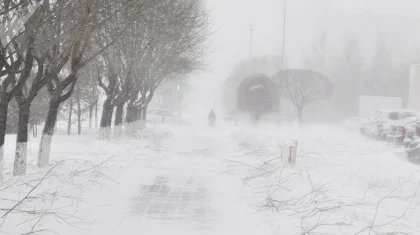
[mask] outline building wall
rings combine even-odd
[[[409,97],[408,108],[410,109],[419,110],[420,112],[420,64],[417,64],[410,66],[410,72],[409,91]]]
[[[185,94],[189,92],[189,88],[186,84],[182,84],[176,81],[170,81],[157,88],[154,96],[149,105],[149,108],[153,108],[164,109],[171,111],[176,114],[182,113],[182,109],[185,109],[189,107],[188,99],[184,98]],[[180,84],[180,90],[177,89],[178,84]]]

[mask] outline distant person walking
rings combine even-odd
[[[209,126],[213,127],[214,125],[215,127],[216,117],[214,110],[211,110],[209,114],[208,115]]]

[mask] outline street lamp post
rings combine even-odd
[[[281,63],[281,70],[285,70],[284,62],[285,52],[285,40],[286,24],[286,20],[287,4],[287,0],[284,0],[283,13],[283,25],[282,46]],[[280,105],[279,109],[281,112],[285,112],[286,110],[284,106],[284,103],[282,98],[280,98],[279,105]]]
[[[250,38],[249,53],[249,76],[251,76],[252,72],[252,40],[253,32],[252,25],[249,25],[250,29]]]
[[[183,90],[181,88],[180,84],[178,84],[177,87],[179,102],[178,109],[178,115],[181,116],[182,102],[183,94]]]
[[[283,36],[282,43],[282,50],[281,67],[283,71],[284,69],[284,58],[285,52],[284,54],[285,50],[285,39],[286,23],[286,16],[287,4],[287,0],[284,0],[284,7],[283,18],[284,16],[283,21],[283,34],[282,38]]]

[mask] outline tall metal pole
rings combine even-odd
[[[285,40],[286,24],[286,20],[287,4],[287,0],[284,0],[283,23],[283,28],[282,45],[281,63],[281,70],[285,70],[284,64],[285,50]],[[282,98],[281,97],[279,103],[280,107],[279,108],[280,112],[285,113],[286,110],[283,104],[284,103]]]
[[[179,116],[181,116],[182,104],[182,100],[183,96],[182,91],[181,89],[179,92]]]
[[[282,50],[281,67],[283,71],[284,69],[284,63],[285,47],[285,39],[286,23],[286,16],[287,4],[287,0],[284,0],[284,10],[283,17],[284,15],[283,22],[283,33],[282,46]]]
[[[250,41],[249,56],[249,76],[251,76],[252,72],[252,35],[253,37],[252,32],[253,34],[252,29],[252,25],[249,25],[250,29]]]

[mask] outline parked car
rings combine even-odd
[[[407,129],[405,137],[403,142],[405,147],[408,148],[410,144],[411,143],[415,140],[420,137],[420,118],[416,123],[412,125]]]
[[[406,149],[413,140],[416,135],[415,130],[414,128],[409,128],[406,132],[406,134],[404,138],[403,143],[404,147],[406,147]]]
[[[407,156],[410,159],[415,159],[420,157],[420,137],[418,136],[414,136],[412,141],[409,144],[406,150]]]
[[[398,120],[399,114],[397,111],[381,110],[377,110],[376,116],[369,118],[367,122],[361,123],[360,130],[361,133],[371,137],[382,137],[382,133],[387,124],[388,123],[394,120]]]
[[[395,136],[397,133],[398,125],[406,123],[402,120],[408,120],[414,117],[420,117],[420,112],[412,110],[398,109],[393,110],[377,110],[377,115],[371,119],[367,122],[361,125],[361,132],[366,135],[380,139],[391,139],[391,136]],[[398,122],[401,121],[401,123]]]
[[[390,132],[387,136],[387,141],[392,141],[396,144],[402,144],[404,143],[404,139],[408,136],[407,135],[408,132],[411,136],[412,131],[415,127],[419,120],[419,118],[417,117],[411,117],[409,118],[405,118],[401,120],[396,121],[391,124]],[[411,130],[410,131],[410,132],[407,131]]]

